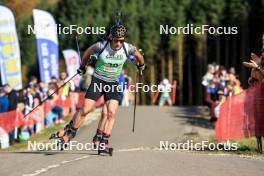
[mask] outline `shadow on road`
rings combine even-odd
[[[186,119],[183,121],[179,123],[187,124],[186,123],[191,125],[209,129],[213,129],[215,128],[215,124],[209,120],[210,118],[209,114],[206,108],[204,107],[196,107],[190,106],[192,107],[179,107],[172,109],[171,109],[167,112],[170,113],[172,117],[180,119]]]

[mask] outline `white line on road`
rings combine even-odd
[[[66,160],[62,161],[58,164],[56,164],[50,165],[44,168],[39,169],[30,174],[22,174],[22,176],[36,176],[49,171],[51,169],[60,167],[68,163],[73,163],[73,162],[85,159],[91,157],[91,155],[85,155],[81,157],[80,157],[70,160]],[[261,160],[263,160],[263,158],[258,158],[247,156],[240,156],[229,154],[216,154],[202,153],[190,152],[192,151],[177,150],[178,153],[179,152],[185,152],[193,154],[202,155],[207,155],[225,157],[230,157],[234,156],[248,159]],[[142,151],[165,151],[166,153],[166,150],[163,150],[157,147],[136,147],[138,148],[120,149],[115,152],[125,152]],[[175,152],[177,152],[176,151],[172,151]]]
[[[66,160],[62,161],[58,164],[56,164],[50,165],[44,168],[42,168],[33,172],[34,173],[28,174],[24,174],[21,176],[36,176],[48,171],[49,170],[55,168],[57,168],[67,163],[70,163],[76,161],[85,159],[91,157],[91,156],[86,155],[81,157],[80,157],[70,160]]]
[[[22,174],[22,176],[36,176],[49,171],[51,169],[60,167],[64,165],[65,164],[70,163],[81,160],[91,157],[92,156],[87,155],[83,155],[85,156],[80,157],[70,160],[66,160],[62,161],[58,164],[56,164],[50,165],[44,168],[39,169],[33,172],[34,173],[26,174]],[[143,151],[156,150],[156,148],[144,147],[138,147],[138,148],[122,149],[117,150],[116,152],[126,152],[139,151]]]

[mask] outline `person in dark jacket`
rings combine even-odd
[[[9,101],[9,106],[8,111],[11,111],[16,110],[18,101],[18,98],[15,90],[13,89],[12,88],[9,84],[5,84],[3,87],[4,90],[8,97]]]
[[[3,87],[3,88],[5,92],[8,97],[9,103],[8,111],[12,111],[16,110],[18,102],[18,98],[15,90],[13,89],[12,88],[9,84],[5,84]],[[16,129],[15,129],[9,133],[9,137],[10,145],[13,145],[15,143],[15,139],[17,139],[16,133]]]
[[[0,89],[0,113],[7,112],[8,112],[9,104],[8,96],[6,95],[3,89]]]

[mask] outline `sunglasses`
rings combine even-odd
[[[119,43],[124,43],[124,39],[119,40],[121,39],[113,39],[113,42],[116,43],[121,42]]]

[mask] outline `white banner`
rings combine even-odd
[[[0,6],[0,60],[1,78],[2,84],[6,84],[7,83],[11,85],[11,87],[17,90],[22,88],[22,82],[21,63],[20,52],[17,34],[16,29],[14,16],[11,10],[4,6]]]
[[[68,50],[63,50],[63,56],[64,56],[67,69],[68,76],[71,77],[75,74],[76,74],[78,67],[79,69],[80,63],[80,58],[78,54],[75,50],[71,49],[66,49]],[[81,77],[78,75],[74,77],[73,80],[75,84],[75,85],[79,86],[79,84]]]

